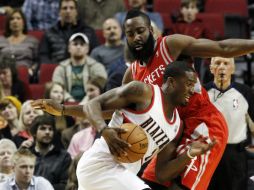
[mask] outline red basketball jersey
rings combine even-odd
[[[185,127],[181,144],[184,144],[186,139],[191,139],[200,124],[205,123],[208,128],[208,133],[209,139],[217,138],[217,142],[216,146],[209,152],[209,158],[206,158],[207,161],[205,166],[206,170],[203,170],[201,166],[200,169],[193,173],[192,169],[188,174],[187,177],[182,176],[182,184],[187,187],[191,189],[199,190],[203,189],[208,186],[210,180],[212,175],[215,170],[224,151],[226,145],[227,139],[227,127],[224,119],[221,114],[210,101],[206,90],[203,88],[199,81],[195,84],[195,93],[190,99],[187,106],[177,108],[181,119],[184,120]],[[174,61],[172,57],[169,53],[168,48],[166,42],[166,37],[162,37],[157,40],[156,45],[153,56],[150,59],[147,65],[142,65],[139,61],[135,61],[131,66],[132,74],[133,79],[136,80],[143,81],[143,82],[161,86],[163,82],[163,76],[166,66]],[[156,182],[155,171],[154,167],[156,162],[154,159],[148,166],[143,175],[144,178]],[[196,161],[195,165],[203,166],[202,155]],[[165,186],[170,185],[166,183]]]
[[[132,76],[134,80],[142,81],[145,83],[157,85],[162,86],[163,81],[163,77],[164,71],[167,65],[174,61],[172,57],[169,53],[168,48],[166,42],[166,37],[161,37],[156,41],[156,45],[153,56],[150,59],[147,65],[142,65],[139,61],[135,61],[131,66]],[[209,97],[205,89],[203,88],[198,80],[197,84],[195,86],[195,93],[190,99],[188,105],[184,107],[178,108],[181,119],[183,120],[187,117],[188,117],[187,113],[191,113],[195,114],[198,109],[208,104],[211,104],[209,98]]]

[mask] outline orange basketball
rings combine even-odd
[[[147,150],[148,146],[148,141],[147,136],[143,129],[139,126],[135,124],[131,123],[125,123],[121,125],[121,128],[127,129],[127,132],[123,134],[120,135],[120,138],[131,144],[131,147],[130,147],[126,149],[127,155],[128,156],[122,155],[117,159],[117,160],[124,163],[132,163],[137,161],[141,159],[145,154]]]

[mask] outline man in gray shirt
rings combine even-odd
[[[99,46],[93,49],[91,53],[91,57],[93,58],[104,65],[107,71],[108,71],[110,65],[115,62],[123,56],[124,49],[124,45],[121,39],[122,32],[121,27],[117,20],[113,18],[106,19],[103,25],[103,35],[105,39],[105,44]]]

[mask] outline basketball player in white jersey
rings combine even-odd
[[[205,139],[200,139],[190,144],[190,149],[174,160],[169,160],[172,153],[172,145],[178,137],[181,132],[180,121],[176,106],[187,104],[190,97],[193,93],[196,76],[192,69],[184,62],[176,62],[167,66],[165,70],[162,87],[155,85],[151,85],[140,82],[134,81],[124,86],[114,89],[103,94],[84,105],[83,110],[80,111],[80,107],[66,106],[62,107],[51,101],[47,100],[38,100],[33,103],[34,107],[44,110],[55,115],[63,115],[61,114],[85,116],[91,123],[101,133],[102,137],[94,142],[94,146],[84,153],[79,162],[77,169],[77,174],[80,190],[149,190],[150,188],[140,179],[136,175],[142,164],[149,160],[157,154],[156,172],[158,180],[164,180],[164,174],[168,172],[168,168],[175,165],[173,173],[176,177],[194,157],[202,154],[209,150],[216,143],[213,141],[209,144],[205,143]],[[124,164],[117,162],[114,156],[118,156],[123,153],[129,145],[118,137],[118,133],[125,132],[117,127],[126,121],[142,126],[147,135],[148,141],[148,150],[142,159],[132,164]],[[110,127],[105,123],[103,111],[118,110],[114,115],[110,123]]]

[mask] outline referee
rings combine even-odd
[[[234,82],[231,80],[235,70],[234,58],[227,58],[215,57],[211,59],[210,70],[214,77],[214,81],[209,83],[205,86],[208,92],[210,100],[225,117],[228,127],[229,135],[226,149],[210,183],[209,190],[247,190],[247,156],[245,151],[245,147],[248,143],[248,126],[253,128],[253,126],[248,124],[247,118],[250,118],[252,124],[254,117],[254,101],[253,99],[254,95],[249,87],[245,85]]]

